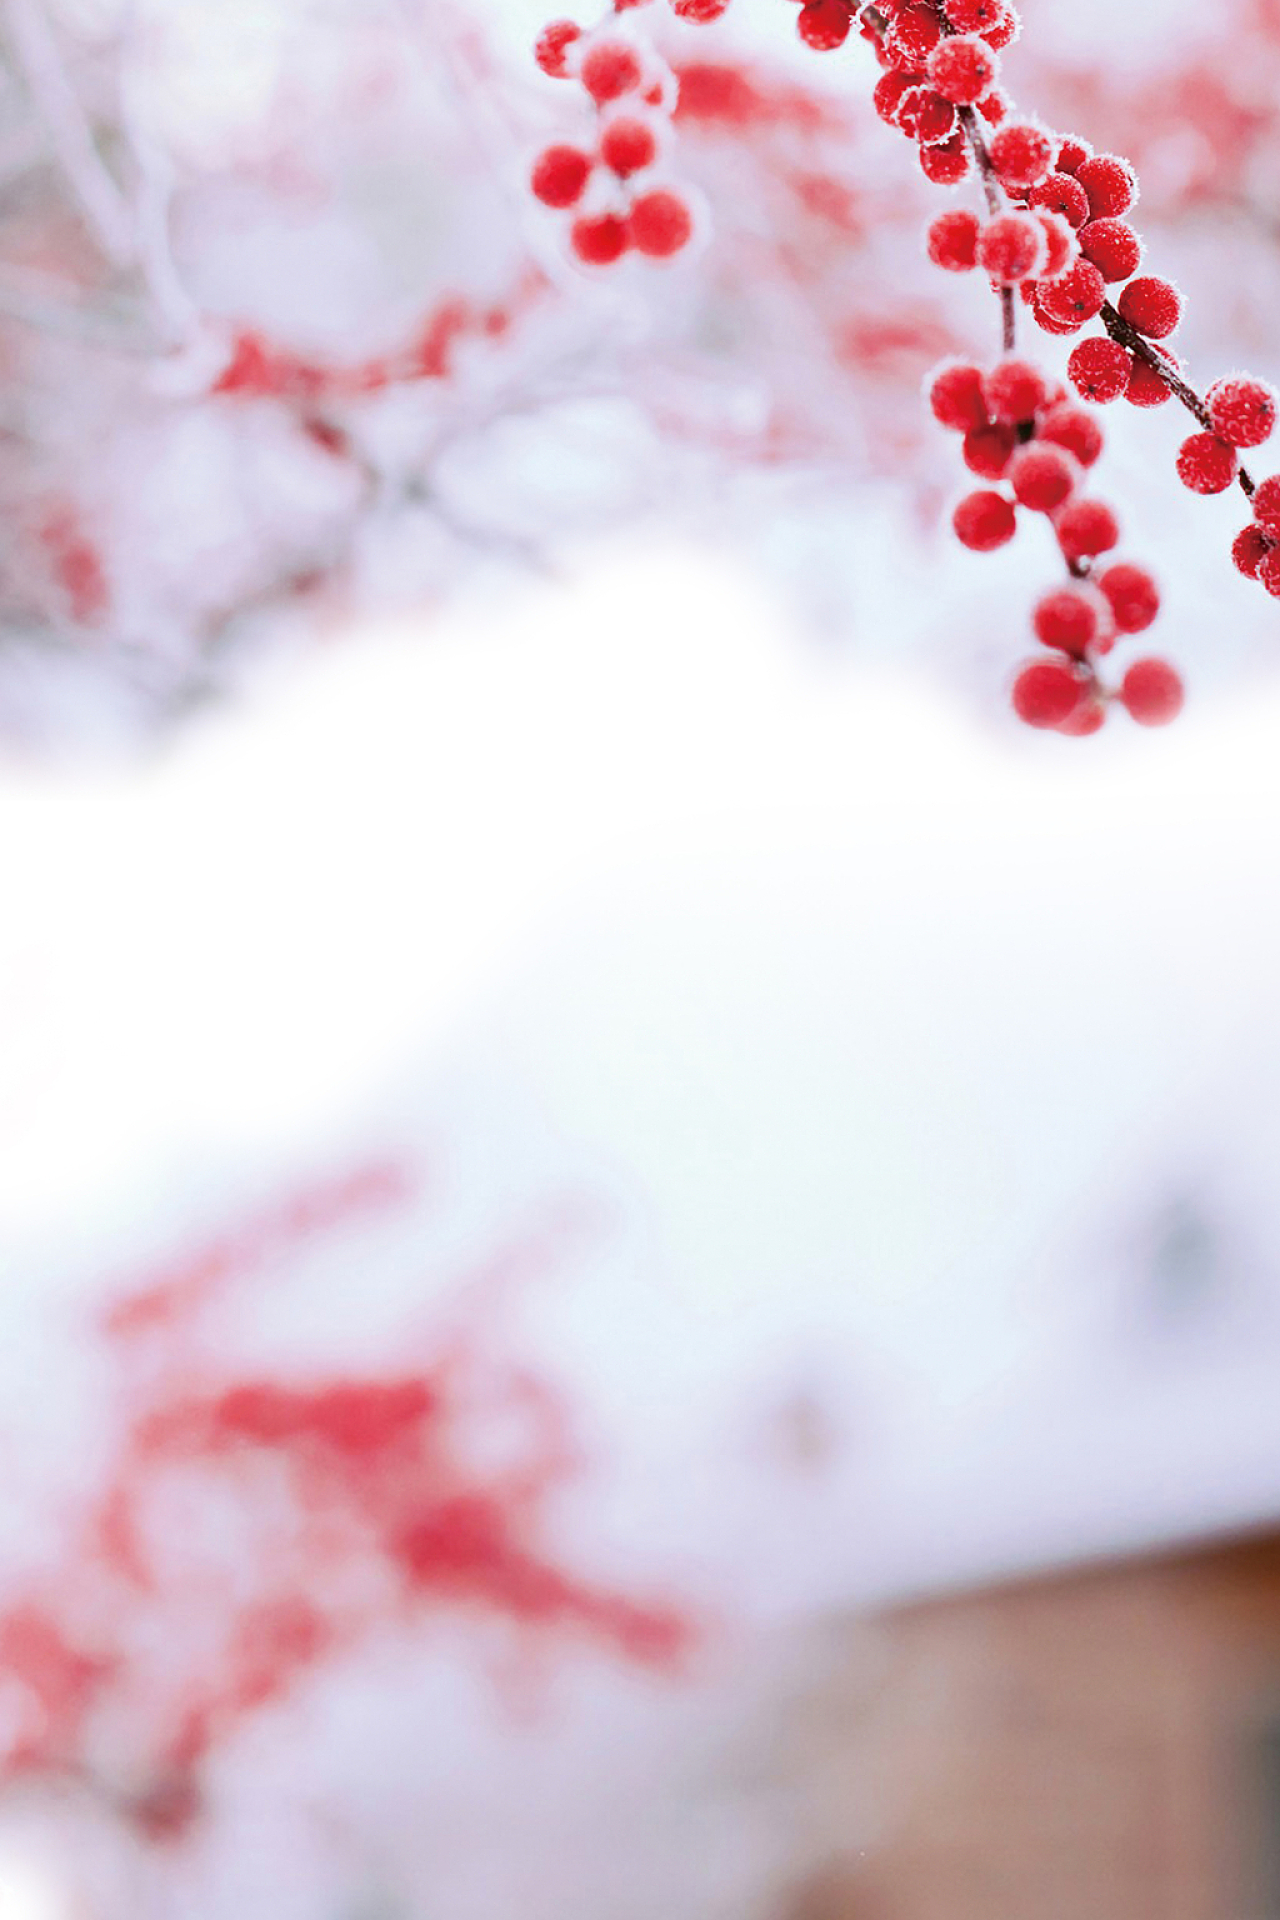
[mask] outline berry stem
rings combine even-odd
[[[958,115],[981,178],[989,212],[993,216],[1003,212],[1006,203],[996,177],[974,107],[960,107]],[[1005,354],[1011,353],[1016,347],[1016,310],[1013,287],[1003,287],[999,291],[1002,314],[1002,344]]]
[[[1102,307],[1100,316],[1110,337],[1142,358],[1159,376],[1171,392],[1207,433],[1215,431],[1206,403],[1183,378],[1160,347],[1141,334],[1124,319],[1112,303],[1108,302]],[[1238,482],[1246,497],[1252,498],[1257,486],[1247,468],[1240,465],[1237,475]]]

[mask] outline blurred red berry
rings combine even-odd
[[[564,209],[575,204],[581,198],[592,170],[591,156],[565,144],[548,147],[538,158],[530,175],[533,194],[548,207]]]
[[[1181,710],[1184,699],[1183,683],[1176,671],[1163,659],[1149,658],[1135,662],[1125,674],[1120,691],[1121,700],[1134,720],[1144,725],[1163,725],[1173,720]]]
[[[953,528],[962,544],[973,551],[988,552],[1003,546],[1012,538],[1016,530],[1016,516],[1014,506],[1003,494],[993,491],[975,491],[960,501],[953,513]]]
[[[1160,607],[1159,591],[1153,578],[1146,570],[1128,563],[1116,563],[1103,570],[1096,578],[1096,584],[1109,602],[1117,629],[1123,634],[1135,634],[1146,629],[1154,622]]]

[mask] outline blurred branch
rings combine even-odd
[[[45,122],[57,158],[90,227],[108,258],[119,268],[135,262],[138,253],[135,223],[124,195],[99,155],[87,117],[69,76],[40,0],[3,0],[8,37],[26,85]]]

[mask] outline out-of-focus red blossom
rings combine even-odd
[[[120,1373],[116,1436],[67,1525],[62,1551],[0,1610],[0,1675],[10,1707],[0,1754],[0,1779],[73,1776],[91,1785],[151,1842],[180,1842],[202,1816],[207,1761],[255,1715],[374,1633],[414,1633],[435,1616],[480,1611],[527,1635],[586,1636],[620,1656],[670,1670],[682,1661],[692,1641],[687,1617],[585,1578],[555,1560],[542,1542],[542,1510],[576,1458],[566,1409],[553,1391],[526,1371],[484,1356],[495,1287],[516,1272],[511,1251],[475,1279],[449,1337],[415,1364],[383,1372],[287,1374],[218,1362],[217,1320],[237,1287],[311,1242],[398,1208],[417,1188],[406,1168],[386,1161],[297,1191],[158,1273],[117,1291],[102,1324]],[[203,1538],[199,1512],[208,1501],[219,1514],[220,1543]],[[483,1443],[490,1420],[508,1437],[499,1461]],[[543,1262],[556,1241],[534,1235],[527,1256]],[[188,1521],[173,1532],[175,1494]]]

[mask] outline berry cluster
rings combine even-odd
[[[992,484],[968,493],[953,512],[953,529],[962,544],[976,552],[996,551],[1015,536],[1019,508],[1044,517],[1051,525],[1071,577],[1068,584],[1044,595],[1033,612],[1034,636],[1057,657],[1024,665],[1012,687],[1014,711],[1028,724],[1076,735],[1095,732],[1104,722],[1109,702],[1118,698],[1136,720],[1151,725],[1173,718],[1181,704],[1181,684],[1173,670],[1155,659],[1134,664],[1117,690],[1102,686],[1096,666],[1120,638],[1144,631],[1159,613],[1159,593],[1149,572],[1128,563],[1099,564],[1119,543],[1119,522],[1110,506],[1083,493],[1086,475],[1103,450],[1103,433],[1094,417],[1027,361],[1008,355],[988,371],[958,360],[936,370],[929,388],[930,409],[941,425],[963,435],[963,458],[970,471]]]
[[[817,52],[840,48],[857,28],[883,69],[872,96],[877,114],[912,142],[928,180],[951,188],[977,175],[985,209],[950,208],[931,221],[927,255],[941,270],[985,275],[1000,302],[1004,357],[992,370],[951,362],[936,373],[928,391],[937,420],[962,434],[965,465],[988,485],[963,498],[952,517],[956,536],[973,551],[993,551],[1014,537],[1019,508],[1048,519],[1067,568],[1067,584],[1043,596],[1033,613],[1033,631],[1054,656],[1025,665],[1012,684],[1013,710],[1028,724],[1080,735],[1096,731],[1114,700],[1145,725],[1171,720],[1183,704],[1175,669],[1157,658],[1136,662],[1112,690],[1101,685],[1096,666],[1120,638],[1146,630],[1159,612],[1159,593],[1146,570],[1107,559],[1120,538],[1113,509],[1083,493],[1083,479],[1104,445],[1097,419],[1015,351],[1019,307],[1049,336],[1073,336],[1097,320],[1104,330],[1078,342],[1070,354],[1067,377],[1081,401],[1154,407],[1176,398],[1198,422],[1177,456],[1177,474],[1191,491],[1212,495],[1237,482],[1254,504],[1254,521],[1235,541],[1235,565],[1280,597],[1280,476],[1257,487],[1239,452],[1263,444],[1276,424],[1277,400],[1271,388],[1243,373],[1218,381],[1202,399],[1165,343],[1181,324],[1184,298],[1170,281],[1142,272],[1144,245],[1128,217],[1139,196],[1133,165],[1019,113],[1001,84],[1001,54],[1022,28],[1013,0],[800,0],[799,37]],[[580,76],[599,108],[646,85],[645,68],[628,43],[595,37],[573,64],[581,30],[563,21],[544,32],[537,55],[546,72]],[[597,159],[572,149],[550,149],[535,170],[535,192],[551,205],[577,205]],[[632,210],[606,214],[610,247],[640,246]],[[688,20],[715,20],[729,0],[670,0],[676,15]],[[578,221],[573,242],[582,258],[593,258],[590,224],[585,246]],[[601,75],[627,72],[602,92],[591,76],[597,64]],[[644,0],[613,0],[617,12]]]
[[[537,42],[535,57],[544,74],[580,83],[597,113],[595,136],[589,146],[554,143],[537,156],[531,175],[532,192],[545,206],[574,214],[569,233],[571,249],[582,264],[607,268],[632,252],[653,260],[666,260],[683,251],[694,234],[693,214],[687,196],[651,179],[651,170],[661,156],[663,126],[674,106],[675,86],[669,69],[629,39],[606,31],[588,34],[571,21],[550,23]],[[727,0],[684,0],[696,19],[709,20],[724,10]]]

